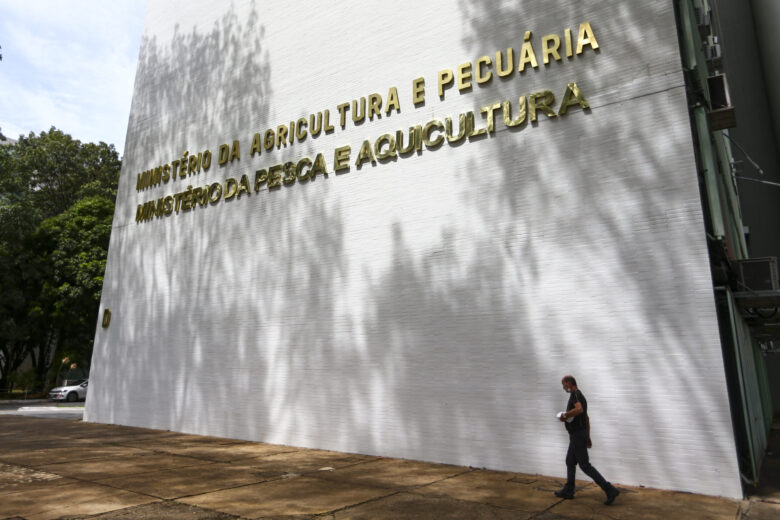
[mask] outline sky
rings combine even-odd
[[[146,0],[0,0],[0,129],[6,137],[17,139],[20,134],[39,133],[53,126],[84,142],[105,142],[114,145],[122,157],[123,153],[146,5]]]

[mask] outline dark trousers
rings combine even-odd
[[[570,442],[566,458],[567,472],[567,482],[566,487],[573,492],[575,487],[575,480],[576,468],[578,464],[584,473],[590,477],[594,482],[606,492],[611,486],[596,469],[589,463],[589,459],[587,446],[588,434],[587,430],[583,429],[570,433]]]

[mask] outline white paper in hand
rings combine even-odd
[[[563,416],[565,412],[559,412],[556,416],[556,418],[561,419]],[[567,424],[572,422],[574,418],[572,417],[570,417],[566,419]]]

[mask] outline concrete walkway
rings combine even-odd
[[[354,519],[555,519],[766,520],[780,518],[780,481],[763,483],[758,496],[742,501],[618,485],[622,492],[612,507],[602,505],[603,494],[592,482],[583,482],[574,500],[559,500],[552,494],[562,483],[560,479],[403,460],[297,448],[110,425],[84,423],[77,420],[4,415],[0,417],[0,519],[165,519],[184,520],[314,518],[331,520]],[[777,456],[772,455],[764,466],[780,468]]]

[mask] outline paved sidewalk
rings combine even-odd
[[[554,478],[282,446],[127,427],[86,423],[71,419],[52,419],[5,415],[0,417],[0,519],[153,519],[192,520],[314,518],[331,520],[354,519],[555,519],[766,520],[780,518],[780,489],[776,482],[765,483],[760,496],[741,501],[681,493],[620,486],[621,494],[612,507],[603,506],[603,494],[592,482],[583,482],[575,500],[559,500],[551,493],[561,486],[561,480]]]

